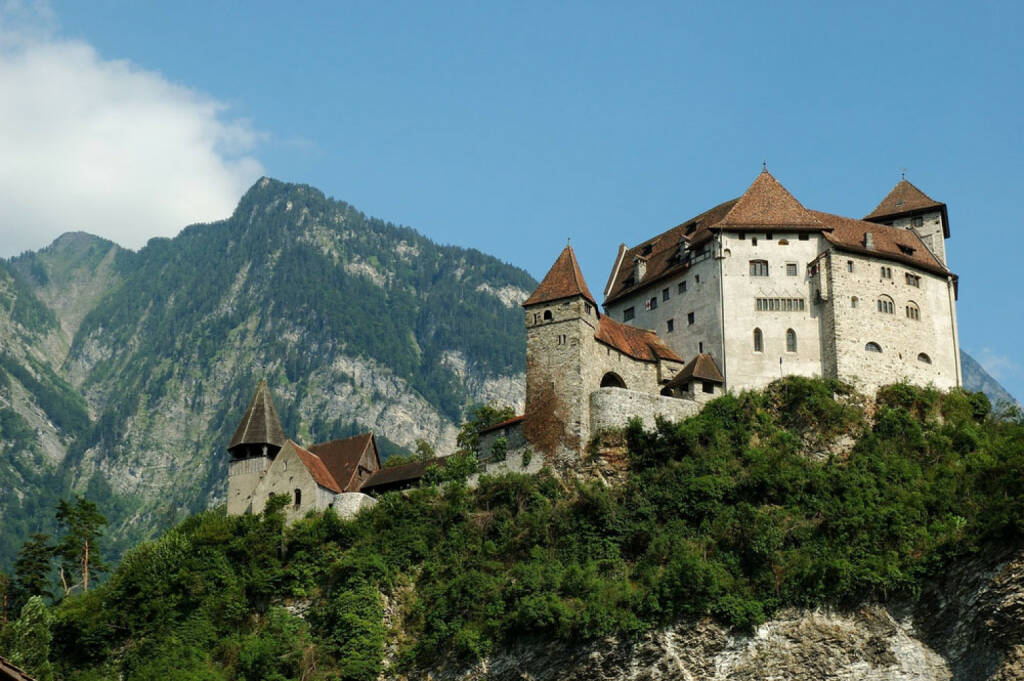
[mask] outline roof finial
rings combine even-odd
[[[567,237],[567,245],[571,246],[571,236],[569,237]]]
[[[762,163],[762,172],[767,172],[766,160],[765,159]]]
[[[901,179],[904,180],[905,180],[906,168],[902,168],[901,171]]]

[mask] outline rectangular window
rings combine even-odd
[[[632,307],[626,308],[623,312],[623,321],[626,322],[633,320],[635,316],[635,309]]]
[[[914,287],[920,287],[920,276],[907,273],[905,275],[907,284]]]
[[[789,276],[798,276],[798,265],[795,263],[786,263],[786,274]]]
[[[847,271],[849,272],[853,272],[854,270],[854,264],[852,260],[847,260]]]
[[[801,298],[799,299],[777,298],[757,298],[755,301],[755,307],[756,311],[803,311],[805,308],[805,300]]]
[[[757,246],[757,237],[752,237],[751,240],[752,246]]]
[[[702,392],[712,394],[714,389],[714,383],[707,381],[702,381]]]
[[[647,300],[645,304],[645,310],[652,310],[657,309],[658,304],[658,300],[656,296],[654,296]]]
[[[923,216],[912,217],[912,226],[917,227],[923,226]]]
[[[700,283],[700,275],[698,274],[699,275],[695,275],[695,283],[698,284]]]
[[[666,323],[667,325],[667,332],[671,334],[674,330],[674,319],[668,319]]]
[[[891,267],[881,266],[881,277],[885,279],[892,279],[892,272]]]
[[[746,238],[746,234],[741,232],[741,233],[738,234],[738,239],[741,240],[745,240]]]
[[[687,319],[688,325],[690,325],[694,324],[695,317],[694,312],[689,312],[687,315]]]
[[[761,276],[765,277],[769,276],[768,262],[765,260],[751,260],[749,263],[749,268],[750,276]]]
[[[679,294],[682,294],[686,292],[687,288],[687,282],[684,280],[678,284],[677,290]]]
[[[698,345],[698,353],[703,353],[703,342],[699,342]]]
[[[670,298],[670,292],[669,288],[665,288],[662,292],[662,301],[668,301]]]
[[[773,238],[773,233],[769,232],[765,235],[766,240],[772,240]]]
[[[800,233],[797,238],[801,241],[808,241],[810,235],[807,233]]]

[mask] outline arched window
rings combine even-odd
[[[544,321],[551,321],[553,318],[552,312],[549,310],[545,310],[543,317]]]
[[[768,262],[765,260],[749,260],[750,276],[762,276],[767,277],[769,274]]]
[[[294,491],[294,505],[297,507],[301,505],[301,490],[297,488]]]
[[[880,345],[874,342],[868,342],[865,346],[865,350],[870,352],[874,352],[881,353],[882,349]]]
[[[891,297],[883,295],[877,299],[877,306],[878,312],[886,314],[894,314],[894,303]]]
[[[797,352],[797,337],[795,331],[792,329],[787,329],[786,334],[786,352]]]
[[[920,321],[920,310],[918,305],[913,301],[909,301],[906,306],[906,317],[911,320]]]
[[[755,328],[753,332],[753,336],[754,352],[763,352],[763,336],[762,332],[759,328]]]
[[[929,355],[925,353],[920,353],[917,357],[918,361],[927,364],[931,364],[932,361]]]
[[[857,296],[852,296],[851,299],[851,308],[857,308],[859,300]]]
[[[617,374],[613,372],[608,372],[603,377],[600,384],[600,387],[612,387],[625,389],[626,385],[623,379]]]

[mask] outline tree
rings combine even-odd
[[[53,679],[53,668],[49,658],[52,635],[50,624],[51,618],[41,596],[32,596],[21,610],[20,618],[12,624],[10,658],[13,663],[23,668],[39,681],[49,681]]]
[[[479,445],[479,435],[480,431],[492,425],[511,419],[516,415],[513,407],[503,406],[480,405],[472,410],[470,420],[462,425],[457,436],[457,445],[462,450],[476,452]]]
[[[106,518],[100,513],[96,504],[85,499],[81,496],[76,496],[73,504],[60,499],[56,513],[56,520],[66,533],[56,545],[56,555],[60,557],[61,563],[59,570],[62,586],[66,595],[75,587],[81,585],[83,590],[87,593],[91,574],[106,571],[106,566],[102,560],[97,542],[102,535],[101,528],[108,523]]]
[[[13,588],[13,582],[9,576],[0,571],[0,630],[7,626],[8,618],[8,610]]]
[[[432,445],[424,439],[418,439],[415,443],[413,455],[415,461],[427,461],[436,458],[436,453]]]
[[[15,592],[17,597],[14,603],[23,604],[32,596],[51,596],[49,589],[49,576],[54,549],[50,542],[50,535],[41,533],[34,533],[22,546],[15,563]]]

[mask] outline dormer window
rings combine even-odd
[[[687,226],[685,230],[685,234],[687,235],[691,235],[696,231],[697,227],[697,223],[695,222],[688,225]]]
[[[912,256],[916,250],[912,247],[901,244],[900,243],[898,246],[901,252],[905,255]]]
[[[653,246],[652,244],[645,244],[642,249],[642,250],[641,254],[645,256],[652,254]]]

